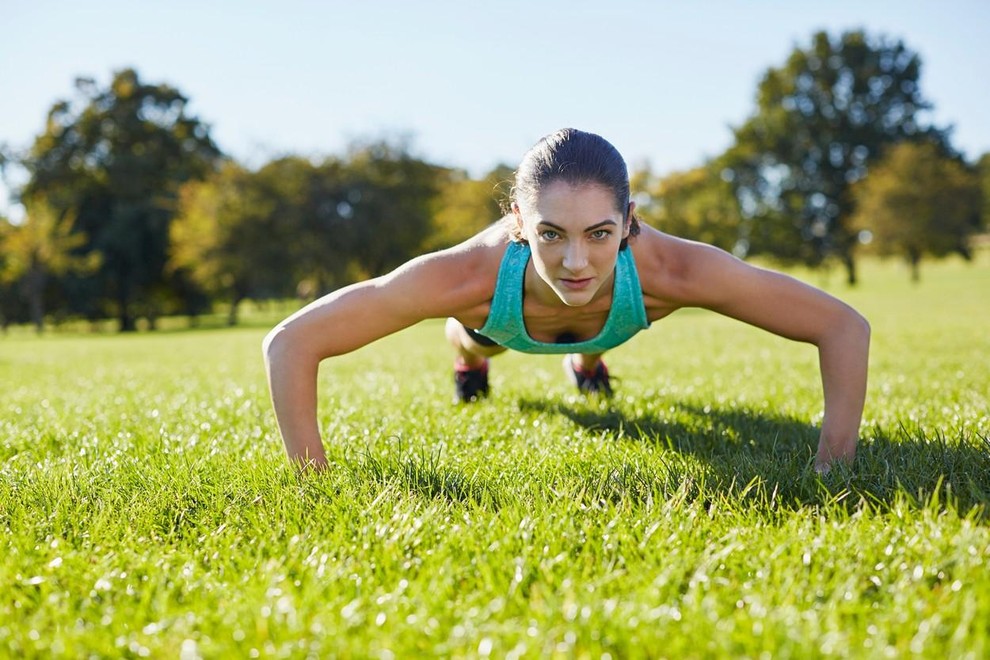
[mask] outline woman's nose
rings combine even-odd
[[[564,256],[563,265],[567,270],[574,272],[579,272],[588,264],[587,252],[584,246],[578,241],[572,241],[567,245]]]

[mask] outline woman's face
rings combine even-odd
[[[572,185],[561,180],[545,186],[537,197],[535,208],[520,208],[515,205],[513,210],[531,249],[532,259],[536,272],[566,306],[580,306],[588,304],[601,292],[607,294],[611,289],[602,290],[604,285],[610,285],[621,241],[628,236],[629,226],[626,213],[615,208],[614,196],[608,188],[595,184]]]

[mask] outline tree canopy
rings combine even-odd
[[[782,67],[769,69],[758,86],[756,113],[735,131],[735,142],[726,159],[747,224],[752,251],[815,265],[834,255],[845,264],[850,284],[856,281],[854,250],[858,236],[850,221],[856,205],[849,186],[866,176],[870,165],[879,159],[885,146],[904,141],[932,141],[948,151],[948,132],[925,123],[925,112],[932,107],[920,90],[921,58],[901,42],[869,37],[861,31],[852,31],[833,38],[823,31],[814,35],[810,47],[796,48]]]
[[[77,100],[56,102],[50,110],[45,132],[37,138],[25,162],[31,176],[25,190],[28,197],[44,197],[56,212],[71,212],[75,218],[74,227],[87,238],[80,251],[100,253],[101,259],[97,286],[79,286],[76,298],[83,308],[75,310],[92,316],[113,309],[123,330],[134,329],[134,305],[138,300],[151,315],[165,285],[162,276],[168,248],[168,228],[173,214],[178,187],[184,181],[205,176],[221,156],[204,123],[186,113],[187,98],[169,84],[145,84],[131,68],[117,72],[108,88],[101,89],[90,79],[77,79]]]
[[[650,203],[638,205],[636,213],[641,219],[664,231],[681,237],[708,243],[726,250],[744,254],[747,248],[744,238],[739,234],[740,224],[739,208],[731,185],[722,175],[722,165],[717,162],[712,162],[684,172],[675,172],[663,177],[657,177],[647,170],[637,171],[631,178],[631,187],[641,195],[645,194]]]
[[[17,225],[7,223],[0,235],[0,250],[6,257],[0,267],[0,281],[9,284],[19,283],[27,300],[31,321],[40,333],[43,326],[47,288],[50,278],[71,273],[84,274],[91,273],[99,266],[99,254],[93,253],[83,256],[75,255],[73,251],[85,242],[85,235],[72,231],[73,217],[68,213],[59,213],[50,207],[44,199],[27,200],[27,215],[23,222]]]
[[[230,162],[205,181],[187,183],[181,191],[178,217],[172,226],[170,272],[184,275],[214,298],[230,300],[230,323],[235,321],[237,304],[245,298],[266,299],[299,296],[307,299],[359,279],[382,274],[429,247],[425,244],[433,234],[435,201],[450,172],[411,156],[404,145],[380,142],[353,146],[344,158],[329,158],[317,163],[296,156],[275,159],[254,172]]]
[[[990,231],[990,152],[982,155],[977,164],[977,174],[980,181],[981,198],[982,216],[982,231]]]
[[[426,247],[433,249],[451,246],[470,237],[508,212],[508,195],[514,171],[506,165],[499,165],[480,179],[473,179],[461,170],[453,170],[441,180],[434,211],[433,232],[429,238]]]
[[[884,255],[900,254],[909,262],[914,282],[919,280],[919,265],[923,256],[942,257],[954,252],[970,259],[969,239],[980,228],[981,194],[977,175],[958,160],[944,156],[938,145],[930,143],[902,143],[890,147],[882,159],[871,167],[870,174],[854,186],[857,212],[851,223],[852,228],[860,227],[871,232],[876,251]]]

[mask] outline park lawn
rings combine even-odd
[[[990,652],[990,368],[990,258],[972,265],[953,262],[924,267],[919,287],[895,264],[867,263],[858,289],[846,289],[838,272],[808,277],[862,310],[873,325],[870,391],[856,466],[819,479],[811,469],[822,399],[815,351],[703,311],[683,310],[607,356],[618,392],[611,402],[579,398],[564,379],[559,357],[508,354],[492,362],[492,399],[473,406],[453,406],[450,359],[439,320],[422,324],[322,366],[320,419],[333,469],[299,480],[287,464],[270,410],[260,355],[263,327],[147,333],[126,336],[15,332],[0,340],[0,656],[257,657],[544,657],[879,656],[986,657]]]

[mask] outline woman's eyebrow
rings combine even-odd
[[[613,220],[607,219],[583,229],[586,232],[593,231],[606,226],[617,226],[617,223]],[[567,232],[564,228],[549,221],[541,220],[537,225],[545,225],[555,230],[562,232]]]

